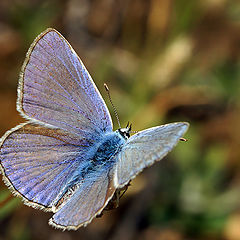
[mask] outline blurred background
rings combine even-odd
[[[1,180],[0,187],[0,240],[11,239],[66,239],[108,239],[196,240],[240,240],[240,2],[236,0],[75,0],[16,0],[12,1],[0,0],[0,134],[24,121],[17,112],[15,107],[18,76],[28,48],[36,36],[48,27],[54,27],[65,36],[79,55],[95,81],[111,112],[116,130],[118,126],[103,86],[104,81],[108,84],[123,127],[129,120],[133,125],[133,130],[138,130],[174,121],[188,121],[191,125],[186,135],[188,142],[182,142],[164,159],[147,169],[134,180],[126,193],[122,198],[118,209],[104,212],[103,216],[94,220],[90,225],[75,232],[55,230],[46,223],[52,214],[42,212],[23,205],[19,199],[12,196]]]

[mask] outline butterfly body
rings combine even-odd
[[[126,139],[117,131],[109,133],[105,136],[102,142],[98,145],[97,150],[94,155],[92,159],[93,164],[96,165],[103,165],[107,163],[114,162],[114,156],[119,152],[120,152],[121,147],[126,141]]]
[[[102,141],[100,141],[95,145],[90,148],[89,149],[89,154],[85,155],[86,159],[84,160],[85,164],[83,164],[79,165],[79,167],[75,172],[72,177],[72,178],[65,188],[65,192],[66,191],[71,188],[83,180],[88,177],[88,175],[94,174],[95,172],[99,171],[113,167],[114,164],[116,164],[116,156],[120,151],[126,140],[117,130],[113,132],[108,133],[103,137]]]
[[[39,35],[32,44],[28,52],[20,75],[18,91],[17,109],[28,121],[6,132],[0,140],[0,168],[4,181],[14,194],[21,197],[26,205],[55,213],[48,222],[56,228],[71,230],[75,230],[90,223],[94,217],[100,214],[119,189],[124,189],[133,178],[145,168],[162,159],[179,141],[188,128],[189,124],[185,122],[172,123],[151,128],[141,131],[130,137],[131,125],[114,131],[110,114],[104,101],[93,81],[80,59],[67,41],[59,32],[50,28]]]

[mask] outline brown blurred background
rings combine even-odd
[[[33,0],[0,0],[0,134],[23,121],[17,112],[15,106],[18,75],[29,45],[37,35],[48,27],[54,27],[68,39],[87,67],[108,105],[117,129],[116,121],[103,86],[104,81],[108,84],[123,126],[129,121],[133,123],[134,131],[173,121],[188,121],[191,125],[186,137],[188,142],[180,142],[173,152],[163,160],[146,170],[135,179],[128,191],[122,198],[118,209],[104,213],[103,217],[94,220],[90,225],[75,232],[63,232],[52,228],[46,223],[52,215],[23,205],[19,199],[12,197],[5,185],[0,182],[0,240],[11,239],[47,239],[56,240],[87,239],[192,240],[240,240],[240,234],[240,11],[240,2],[236,0],[88,0],[55,0],[51,1]]]

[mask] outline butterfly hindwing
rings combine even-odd
[[[109,168],[105,166],[99,166],[98,171],[91,172],[84,177],[81,182],[78,182],[73,194],[69,197],[72,199],[66,201],[57,211],[50,220],[49,223],[55,227],[65,230],[66,229],[71,230],[71,229],[75,230],[83,225],[87,225],[96,215],[100,214],[109,201],[112,197],[116,189],[114,178],[115,173],[114,168]]]
[[[27,204],[47,210],[51,210],[53,204],[57,197],[65,188],[79,166],[86,164],[87,150],[91,144],[87,141],[81,141],[74,135],[62,131],[58,129],[49,129],[29,123],[25,123],[8,132],[2,137],[0,145],[0,161],[4,179],[7,184],[13,191],[17,195],[21,195]]]

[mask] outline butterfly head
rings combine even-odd
[[[131,127],[132,129],[132,124],[128,124],[130,123],[128,122],[126,127],[125,128],[121,128],[117,130],[120,134],[120,135],[126,139],[128,139],[130,137]]]

